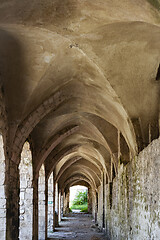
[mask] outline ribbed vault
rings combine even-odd
[[[5,109],[5,121],[1,120],[1,128],[6,140],[9,159],[18,164],[20,160],[19,156],[26,139],[30,142],[32,150],[34,175],[34,179],[38,178],[40,167],[44,164],[47,178],[54,172],[54,179],[63,190],[79,183],[89,186],[96,191],[106,175],[107,181],[111,183],[117,172],[119,162],[128,163],[131,155],[135,155],[159,135],[159,116],[160,88],[158,75],[160,60],[160,30],[159,26],[160,18],[159,12],[145,0],[137,1],[116,1],[102,0],[90,1],[82,0],[76,1],[72,0],[54,1],[33,1],[29,4],[25,1],[7,1],[1,1],[0,12],[0,71],[2,99],[2,105]]]

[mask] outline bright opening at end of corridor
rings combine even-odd
[[[77,213],[84,212],[88,212],[88,188],[84,186],[76,185],[77,186],[70,187],[70,198],[69,207],[70,211]]]

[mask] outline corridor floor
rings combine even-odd
[[[66,217],[63,217],[59,227],[58,227],[54,233],[50,233],[48,240],[61,240],[65,239],[70,240],[74,239],[79,240],[107,240],[107,239],[102,232],[99,232],[98,229],[92,221],[91,215],[87,214],[71,214]]]

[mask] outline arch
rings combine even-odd
[[[84,158],[78,157],[73,157],[73,158],[65,162],[60,169],[60,171],[59,171],[57,176],[56,177],[56,181],[58,181],[61,176],[65,171],[66,169],[70,168],[70,166],[76,163],[80,160]],[[95,167],[97,172],[96,164],[95,166],[92,162],[91,165],[92,163],[94,169]],[[89,161],[85,159],[85,161],[89,162]]]
[[[94,170],[89,167],[88,166],[77,163],[75,164],[73,164],[70,168],[66,169],[66,170],[63,174],[59,180],[59,184],[63,185],[64,183],[68,178],[69,177],[76,173],[83,174],[89,178],[91,182],[92,181],[93,182],[95,186],[99,186],[101,184],[101,180],[100,178]]]
[[[87,183],[94,189],[95,189],[96,192],[97,190],[94,186],[90,181],[89,179],[84,176],[72,176],[71,178],[67,180],[67,183],[66,181],[63,187],[64,191],[66,190],[64,189],[69,189],[69,188],[72,184],[73,182],[73,184],[78,182],[79,181],[83,181]]]
[[[92,154],[97,156],[97,158],[101,163],[103,167],[108,173],[108,177],[110,178],[110,171],[107,171],[103,156],[102,156],[100,152],[92,148],[90,145],[86,144],[81,144],[76,146],[74,145],[68,146],[60,151],[55,156],[53,155],[49,156],[46,161],[47,171],[47,177],[52,172],[58,162],[62,159],[67,155],[71,153],[76,150],[82,152],[86,149],[87,152],[91,152]],[[54,162],[52,162],[52,159],[54,159]]]

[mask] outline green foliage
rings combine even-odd
[[[153,5],[156,9],[160,10],[160,0],[147,0],[149,3]]]
[[[88,205],[83,205],[85,206],[81,209],[81,213],[82,212],[88,213]]]
[[[83,192],[79,191],[76,195],[75,199],[73,201],[73,205],[82,205],[86,203],[87,203],[87,191]]]
[[[81,210],[81,212],[86,212],[87,214],[88,210],[88,200],[87,191],[81,192],[83,191],[78,191],[75,197],[75,198],[72,203],[71,210],[73,209],[76,210]]]
[[[81,212],[88,212],[88,204],[86,203],[82,205],[73,205],[72,204],[71,209],[77,210],[81,210]]]

